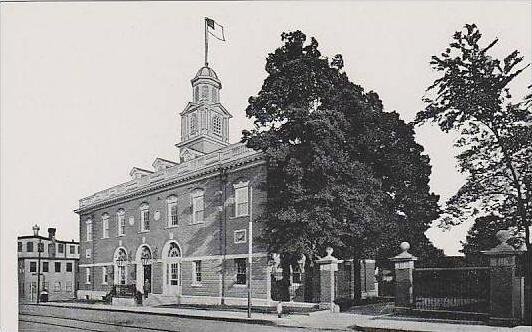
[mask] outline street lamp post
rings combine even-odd
[[[41,302],[39,297],[40,295],[40,279],[41,271],[40,273],[41,259],[41,254],[44,250],[44,244],[43,244],[41,239],[39,237],[38,248],[37,247],[38,254],[37,273],[37,303]]]

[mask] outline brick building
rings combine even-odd
[[[39,291],[47,290],[50,301],[74,299],[77,286],[77,274],[79,255],[79,243],[72,240],[71,242],[57,240],[55,237],[56,228],[48,228],[48,237],[39,235],[39,228],[36,224],[33,228],[34,234],[27,236],[18,236],[18,275],[19,301],[24,302],[28,301],[36,303],[38,291],[37,283],[39,278],[40,284]]]
[[[81,199],[76,213],[80,215],[80,280],[77,294],[79,298],[101,298],[110,292],[114,285],[132,285],[146,296],[148,304],[174,303],[229,304],[242,304],[247,302],[247,259],[249,240],[248,223],[262,212],[267,195],[261,185],[266,179],[265,163],[261,153],[247,148],[242,143],[232,144],[228,142],[230,114],[218,100],[222,84],[213,70],[205,65],[192,80],[192,99],[181,113],[181,140],[175,145],[179,150],[179,163],[159,158],[153,162],[153,171],[135,167],[130,172],[131,180]],[[269,304],[271,296],[267,252],[253,240],[252,284],[254,304]],[[253,239],[260,234],[261,224],[253,223]]]

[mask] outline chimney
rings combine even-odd
[[[48,228],[48,232],[50,240],[51,239],[55,239],[56,229],[57,228]]]
[[[39,236],[39,231],[40,229],[38,225],[36,223],[32,228],[34,235],[35,236]]]

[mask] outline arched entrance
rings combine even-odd
[[[128,259],[126,250],[122,247],[118,247],[115,252],[113,261],[114,265],[114,285],[126,285],[127,281],[127,263]]]
[[[152,251],[148,245],[141,245],[137,251],[136,259],[137,271],[136,275],[137,279],[136,282],[137,286],[137,290],[143,293],[146,298],[151,293],[153,280],[152,275]]]
[[[180,264],[181,258],[181,251],[179,246],[176,241],[170,241],[165,244],[163,249],[164,273],[164,281],[163,290],[164,294],[169,295],[181,295],[181,268]]]

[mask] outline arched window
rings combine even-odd
[[[215,115],[212,120],[212,127],[213,133],[219,136],[221,136],[222,132],[222,121],[220,116],[216,115]]]
[[[147,203],[143,203],[140,207],[140,230],[143,231],[149,231],[150,229],[150,219],[149,206]]]
[[[202,85],[201,90],[201,100],[205,100],[208,99],[209,91],[209,86],[207,85]]]
[[[169,258],[176,257],[180,257],[181,255],[180,250],[178,246],[175,242],[171,242],[173,243],[170,243],[170,247],[169,249],[168,256]]]
[[[125,211],[122,209],[121,209],[117,211],[117,234],[118,236],[122,236],[125,235]]]
[[[117,267],[117,274],[116,279],[115,279],[118,284],[122,285],[126,284],[126,279],[127,273],[126,275],[127,256],[126,252],[124,249],[120,248],[115,256],[115,263]]]
[[[93,220],[89,219],[87,220],[86,221],[86,240],[87,242],[92,241],[92,221]]]
[[[218,100],[217,89],[214,87],[211,88],[212,96],[211,101],[215,103],[219,101]]]
[[[168,227],[177,226],[178,224],[178,210],[177,197],[173,195],[167,198],[167,207],[168,223]]]
[[[192,204],[192,223],[199,223],[203,222],[204,216],[204,191],[200,189],[196,189],[192,194],[191,196]]]
[[[104,239],[109,237],[109,215],[106,213],[105,212],[102,216],[102,238]]]
[[[193,135],[197,133],[198,127],[198,122],[197,115],[196,113],[192,113],[190,117],[190,133]]]
[[[196,86],[195,89],[194,97],[194,101],[197,101],[195,102],[199,101],[199,86]]]

